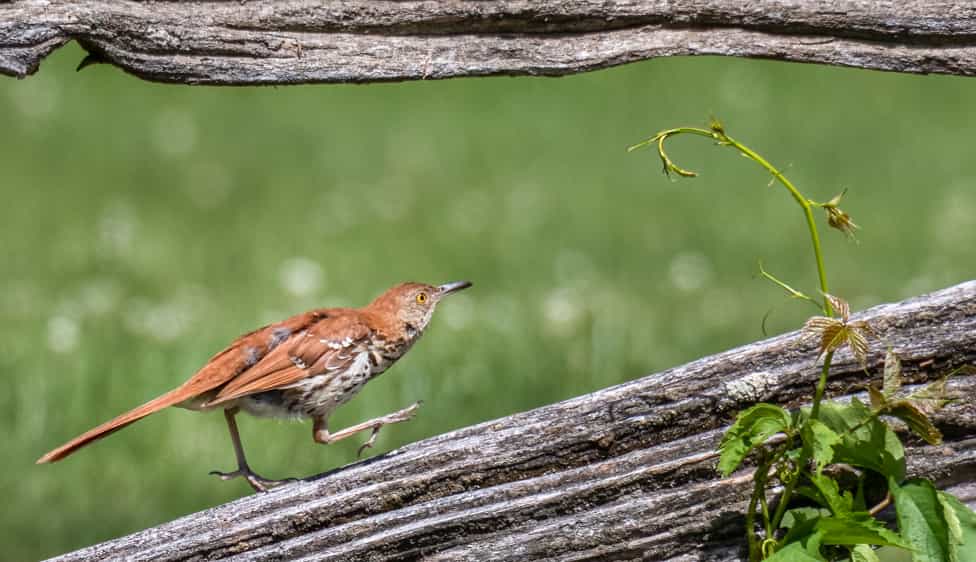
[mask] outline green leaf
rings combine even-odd
[[[851,513],[853,502],[852,495],[848,492],[840,493],[837,481],[827,476],[820,474],[811,474],[810,479],[816,488],[819,497],[812,498],[830,509],[831,513],[836,516],[840,516]]]
[[[781,523],[781,527],[789,529],[787,533],[783,538],[781,544],[790,544],[796,542],[805,542],[809,540],[814,533],[817,522],[824,516],[829,516],[829,511],[825,509],[803,507],[791,509],[785,513]],[[817,542],[819,545],[819,536]]]
[[[810,419],[801,427],[801,436],[805,444],[809,446],[817,466],[817,471],[820,472],[824,466],[828,464],[832,461],[834,454],[834,446],[841,442],[840,436],[830,428],[818,420]]]
[[[844,545],[852,545],[863,544],[883,546],[895,546],[909,549],[910,545],[898,534],[888,529],[881,523],[866,512],[859,513],[849,513],[842,516],[820,518],[815,528],[821,535],[823,544]]]
[[[913,553],[908,550],[896,547],[881,547],[875,551],[878,557],[881,562],[912,562],[913,558]]]
[[[939,500],[942,505],[947,521],[953,520],[950,524],[950,536],[952,540],[952,544],[955,548],[956,560],[963,561],[976,560],[976,513],[952,495],[939,491],[937,495]]]
[[[897,435],[882,421],[873,416],[870,410],[855,397],[849,404],[833,402],[825,402],[821,404],[819,420],[841,436],[841,442],[834,446],[833,462],[850,464],[857,467],[870,469],[883,475],[893,477],[898,481],[904,479],[905,473],[904,449]]]
[[[854,547],[851,551],[851,562],[881,562],[874,549],[867,545],[861,544]]]
[[[826,508],[805,507],[791,508],[785,512],[780,527],[790,529],[797,527],[803,524],[807,521],[812,521],[820,517],[829,516],[830,512]],[[792,541],[783,541],[787,543]]]
[[[894,498],[900,534],[907,540],[914,552],[913,562],[963,562],[955,556],[957,549],[953,548],[951,533],[944,514],[942,501],[932,483],[926,480],[913,480],[900,487],[894,479],[889,478],[889,486]]]
[[[922,389],[914,393],[907,398],[924,412],[929,413],[942,409],[947,404],[961,398],[948,391],[947,384],[950,374],[934,382],[927,385]]]
[[[791,423],[791,417],[787,411],[776,405],[761,403],[755,405],[739,414],[735,422],[725,434],[719,447],[721,454],[718,468],[723,475],[727,476],[734,471],[753,448],[760,445],[773,435],[789,428]]]
[[[961,522],[955,511],[949,506],[947,506],[945,501],[936,493],[943,511],[943,515],[946,521],[947,527],[949,531],[949,536],[950,552],[955,550],[963,541],[963,532]]]
[[[890,403],[886,409],[885,414],[895,417],[905,422],[911,430],[931,445],[939,445],[942,441],[942,434],[923,411],[910,401],[904,400],[900,400],[896,402]]]
[[[815,535],[808,538],[807,542],[793,542],[788,544],[766,560],[766,562],[825,562],[826,560],[819,552],[820,541],[818,536]]]

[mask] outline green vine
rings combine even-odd
[[[791,413],[774,404],[758,403],[740,413],[721,441],[718,469],[727,476],[737,469],[747,456],[754,453],[753,490],[745,516],[749,558],[753,561],[823,560],[880,561],[874,547],[883,546],[909,549],[915,562],[935,562],[926,554],[938,545],[950,560],[976,559],[976,513],[924,480],[905,480],[904,449],[898,437],[881,418],[896,417],[929,443],[941,442],[941,434],[929,419],[929,414],[950,401],[944,379],[908,397],[897,395],[901,386],[901,366],[896,353],[889,349],[885,360],[883,388],[870,387],[870,407],[853,398],[849,404],[823,400],[835,352],[846,347],[865,368],[873,330],[865,321],[851,320],[848,302],[829,293],[823,253],[813,209],[824,209],[828,225],[851,238],[858,227],[839,206],[844,192],[821,204],[807,197],[778,169],[752,149],[727,134],[723,125],[713,118],[708,128],[686,127],[664,130],[628,150],[655,147],[666,174],[690,178],[698,174],[675,164],[665,150],[666,141],[681,134],[705,137],[748,158],[770,173],[801,208],[810,237],[822,299],[820,303],[767,272],[760,263],[760,275],[787,293],[790,297],[815,303],[823,314],[808,319],[801,334],[817,341],[823,359],[811,406]],[[882,498],[869,508],[865,491],[871,474],[888,483]],[[891,503],[895,503],[900,531],[892,531],[874,517]],[[846,467],[857,475],[856,486],[848,488],[826,468]],[[771,515],[767,494],[771,478],[779,481],[783,490]],[[798,494],[817,507],[793,505]],[[965,542],[958,538],[967,532],[975,539]]]

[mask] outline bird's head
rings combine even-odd
[[[398,285],[386,291],[369,305],[371,309],[390,315],[400,321],[408,337],[413,337],[422,333],[432,317],[433,312],[440,300],[449,295],[472,286],[469,281],[458,281],[437,286],[420,283],[409,282]]]

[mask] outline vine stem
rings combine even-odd
[[[825,389],[827,377],[832,360],[833,352],[828,352],[825,357],[815,394],[810,416],[811,419],[817,419],[819,414],[820,404],[822,400]],[[800,478],[799,473],[786,484],[779,503],[772,519],[771,524],[773,529],[778,529],[785,513],[786,508]],[[804,442],[800,456],[797,462],[797,467],[802,470],[803,467],[807,465],[812,457],[812,452],[810,446]]]
[[[834,312],[830,300],[825,267],[820,239],[813,214],[813,208],[819,205],[807,198],[775,167],[753,150],[727,135],[719,121],[713,120],[709,129],[685,127],[666,130],[643,142],[633,146],[628,150],[633,150],[656,143],[666,173],[673,172],[685,177],[694,177],[696,173],[679,167],[673,163],[664,151],[664,142],[668,137],[680,134],[692,134],[711,138],[721,145],[731,147],[761,166],[789,191],[790,195],[802,208],[810,236],[823,300],[822,310],[825,316],[833,318]],[[770,530],[778,529],[804,468],[813,456],[810,444],[804,443],[797,464],[797,475],[787,483],[771,521],[767,509],[763,510],[764,523],[768,534],[767,539],[771,537]],[[756,540],[754,534],[754,522],[757,503],[762,500],[763,508],[766,508],[764,486],[760,487],[761,478],[757,478],[747,514],[747,525],[750,559],[756,559]],[[834,352],[828,352],[825,356],[813,400],[810,419],[818,419]],[[780,282],[773,280],[782,287],[790,289]],[[758,559],[765,553],[759,552]]]
[[[811,411],[811,419],[818,419],[820,406],[825,390],[829,370],[831,365],[834,352],[830,351],[825,356],[819,380],[816,389]]]
[[[749,556],[750,561],[756,560],[761,556],[755,532],[755,515],[759,496],[764,494],[764,490],[759,487],[759,479],[754,476],[754,487],[747,510],[745,523],[747,536]]]
[[[629,150],[634,150],[654,143],[658,144],[659,154],[664,162],[666,171],[673,171],[683,176],[695,176],[694,172],[682,169],[673,164],[663,151],[663,143],[668,137],[680,134],[692,134],[710,138],[723,145],[732,147],[767,170],[774,178],[786,188],[803,210],[811,240],[815,257],[821,293],[824,295],[823,308],[824,314],[829,317],[833,317],[833,309],[826,295],[829,293],[820,239],[813,214],[814,203],[804,196],[799,191],[786,176],[756,152],[726,134],[719,124],[714,123],[711,130],[694,127],[684,127],[671,129],[660,132],[651,139],[630,147]]]
[[[763,167],[777,179],[790,193],[798,204],[802,207],[810,235],[815,257],[821,292],[823,296],[823,310],[826,317],[833,317],[833,310],[827,295],[829,294],[821,245],[812,210],[813,206],[783,174],[760,155],[725,134],[714,131],[707,131],[719,141],[733,147]],[[816,388],[810,415],[810,419],[818,419],[820,407],[825,391],[830,367],[832,362],[833,352],[828,352],[825,357]],[[799,479],[798,474],[785,488],[771,522],[771,528],[778,529]],[[809,444],[805,443],[796,465],[801,469],[807,465],[812,457],[812,451]]]
[[[829,294],[825,268],[820,241],[813,214],[813,207],[810,201],[801,194],[795,187],[782,173],[763,158],[752,150],[729,137],[725,136],[728,143],[770,172],[780,183],[786,187],[797,202],[803,209],[811,239],[816,262],[821,291],[824,295],[824,304],[823,308],[826,316],[833,317],[832,307],[826,295]]]

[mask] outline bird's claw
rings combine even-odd
[[[294,478],[289,478],[278,480],[267,479],[255,473],[248,468],[240,468],[232,472],[210,471],[209,474],[214,475],[225,481],[240,477],[246,479],[253,489],[258,492],[265,492],[273,488],[284,484],[299,481]]]
[[[360,446],[357,450],[357,458],[361,457],[364,450],[368,448],[372,448],[380,429],[384,426],[380,425],[373,428],[371,434],[370,438]]]
[[[406,408],[397,412],[392,413],[377,419],[376,424],[372,429],[369,439],[360,446],[357,450],[357,458],[360,458],[364,450],[368,448],[372,448],[379,432],[383,426],[407,421],[413,418],[417,410],[423,402],[419,401]]]

